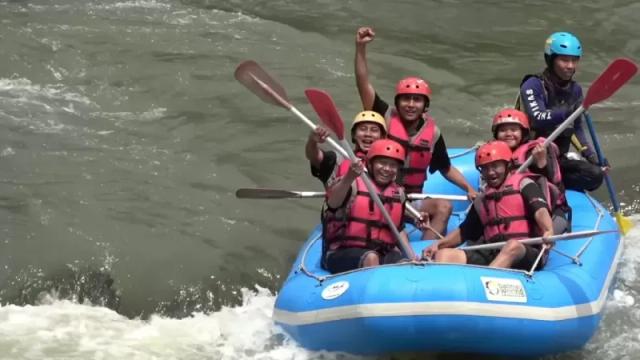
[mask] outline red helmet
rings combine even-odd
[[[371,161],[374,157],[381,156],[391,158],[399,161],[404,164],[405,156],[405,151],[403,147],[398,143],[392,140],[388,139],[380,139],[373,142],[367,153],[367,160]]]
[[[414,77],[408,77],[399,81],[396,87],[396,96],[404,94],[416,94],[425,96],[429,101],[431,96],[432,92],[428,83],[424,80],[420,78]]]
[[[512,152],[507,143],[502,141],[491,141],[479,147],[476,153],[475,162],[476,168],[496,161],[503,160],[509,162],[512,158]]]
[[[529,131],[530,129],[529,121],[527,115],[521,111],[511,108],[506,108],[501,110],[494,116],[491,129],[495,136],[495,134],[499,125],[510,123],[518,124],[522,127],[523,131]]]

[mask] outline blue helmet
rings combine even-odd
[[[544,52],[546,56],[560,55],[564,55],[582,57],[582,49],[581,44],[578,38],[572,34],[567,32],[556,32],[549,36],[546,41],[545,46]]]

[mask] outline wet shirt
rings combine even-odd
[[[444,138],[441,134],[436,141],[433,149],[432,158],[429,167],[429,173],[433,174],[437,171],[446,172],[451,165],[450,159],[448,155]],[[380,114],[386,114],[390,107],[388,103],[381,99],[376,92],[372,110]],[[413,131],[409,131],[409,136],[414,136],[421,128],[424,124],[424,119],[419,119],[420,125]]]
[[[548,205],[544,199],[544,194],[538,185],[534,182],[530,182],[521,189],[521,193],[524,199],[528,221],[536,222],[533,216],[534,213],[541,208],[549,208]],[[484,230],[480,217],[474,206],[471,206],[465,219],[460,225],[461,234],[462,240],[470,240],[474,241],[483,236]]]

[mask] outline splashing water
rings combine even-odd
[[[272,322],[271,315],[276,296],[267,289],[257,286],[255,290],[241,289],[242,301],[240,306],[230,307],[224,306],[218,311],[208,314],[198,312],[180,320],[153,314],[148,320],[127,318],[107,308],[61,300],[50,295],[45,297],[35,306],[6,305],[0,308],[0,359],[40,359],[44,358],[85,359],[239,359],[281,360],[286,359],[304,360],[325,359],[364,359],[359,357],[325,352],[311,352],[298,347]],[[551,357],[557,359],[597,358],[602,359],[631,359],[640,349],[640,311],[637,307],[638,295],[633,289],[638,287],[637,267],[640,256],[640,228],[635,227],[626,237],[626,246],[615,287],[608,302],[600,330],[594,339],[582,351]],[[640,221],[640,216],[633,216],[631,220]]]

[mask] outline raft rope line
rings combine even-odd
[[[525,275],[529,277],[533,277],[533,274],[535,269],[542,258],[543,254],[548,251],[550,247],[550,245],[546,244],[544,244],[540,252],[535,261],[529,270],[525,272]]]
[[[308,270],[307,269],[304,264],[305,264],[307,255],[309,250],[313,245],[316,242],[321,239],[322,235],[322,231],[320,231],[316,236],[316,237],[311,240],[306,248],[305,248],[301,258],[298,270],[299,271],[308,276],[315,279],[321,283],[324,281],[325,277],[320,277],[314,274]]]
[[[455,315],[476,316],[491,316],[504,318],[538,320],[543,321],[556,321],[569,320],[594,315],[601,312],[607,297],[609,287],[617,268],[617,264],[621,254],[620,246],[615,254],[614,265],[610,268],[598,297],[591,302],[557,307],[528,306],[520,304],[507,304],[491,303],[436,301],[437,302],[383,303],[350,305],[318,310],[298,311],[291,311],[275,309],[273,315],[274,321],[290,325],[311,325],[333,321],[372,317],[397,316]]]
[[[298,267],[298,271],[316,280],[321,284],[326,280],[339,276],[341,276],[361,271],[371,270],[373,268],[369,267],[359,268],[339,273],[320,276],[315,274],[307,269],[305,265],[307,255],[309,251],[315,242],[322,239],[322,233],[320,233],[310,241],[308,246],[305,249],[301,258],[300,263]],[[390,267],[404,266],[409,265],[414,265],[423,266],[429,263],[433,263],[430,261],[413,261],[409,262],[390,264],[385,264],[376,266],[375,268]]]
[[[301,258],[300,263],[298,266],[298,271],[319,282],[319,286],[325,281],[333,278],[357,272],[372,270],[372,267],[359,268],[335,274],[324,275],[320,276],[308,270],[305,265],[308,253],[313,245],[318,241],[322,239],[322,235],[320,232],[316,237],[311,240],[305,249]],[[447,266],[452,265],[479,268],[487,268],[487,266],[468,264],[446,263],[437,263],[430,261],[426,261],[416,261],[400,263],[379,265],[374,268],[393,267],[415,265],[424,267],[428,264],[438,266]],[[526,273],[524,270],[507,268],[504,268],[500,271],[518,273]]]
[[[448,302],[444,301],[419,303],[386,303],[351,305],[334,308],[296,312],[274,309],[273,317],[276,322],[292,325],[306,325],[322,323],[332,321],[371,317],[390,316],[458,315],[475,316],[490,316],[547,321],[559,321],[580,318],[597,314],[601,312],[606,300],[610,284],[614,277],[622,251],[622,246],[619,246],[613,259],[613,264],[609,269],[598,297],[590,302],[586,303],[555,307],[523,306],[523,305],[465,302]],[[319,277],[312,276],[318,279],[326,279],[333,276]],[[317,236],[310,244],[311,245],[321,237]],[[487,268],[481,266],[469,265],[463,265],[468,266]],[[451,265],[453,264],[440,263],[439,265]],[[506,271],[510,269],[500,269]]]
[[[598,213],[598,217],[595,224],[594,229],[594,230],[598,230],[599,229],[601,220],[605,217],[603,212],[590,195],[586,195],[589,200],[591,204]],[[589,239],[579,250],[576,254],[575,257],[579,260],[582,255],[590,245],[594,238],[593,236],[589,238]]]
[[[305,264],[308,252],[315,242],[321,239],[322,234],[320,232],[309,244],[305,249],[299,265],[298,270],[304,274],[316,280],[321,284],[326,280],[336,277],[360,271],[370,270],[370,268],[359,268],[336,274],[332,274],[321,276],[315,274],[306,268]],[[385,267],[416,265],[423,266],[428,263],[431,265],[454,265],[481,268],[487,268],[487,266],[468,264],[440,263],[436,263],[428,261],[415,261],[411,262],[380,265],[376,268]],[[571,255],[561,251],[553,247],[549,250],[557,253],[562,256],[569,258],[573,262],[578,265],[582,264],[580,257],[592,242],[595,236],[591,236],[587,242],[581,247],[575,255]],[[544,251],[542,250],[532,267],[529,271],[519,269],[505,268],[499,270],[506,272],[521,273],[529,278],[533,277],[535,267],[540,260]],[[599,229],[601,220],[604,216],[602,211],[596,206],[593,207],[598,213],[598,217],[595,224],[594,231]],[[589,197],[591,204],[594,205],[593,200]]]
[[[452,159],[463,156],[469,153],[477,150],[482,144],[483,143],[477,143],[477,144],[466,150],[458,154],[449,156],[450,158],[451,159]]]
[[[587,242],[581,247],[575,255],[571,255],[566,253],[559,250],[554,247],[550,247],[547,245],[544,246],[542,250],[539,254],[531,268],[524,274],[529,277],[532,277],[534,273],[534,270],[544,254],[545,251],[553,251],[559,254],[572,260],[572,262],[578,265],[582,264],[580,257],[592,242],[595,236],[591,236]],[[592,207],[598,214],[593,231],[599,230],[601,220],[603,219],[604,215],[602,211],[595,203],[591,196],[587,196],[587,198],[590,202]]]

